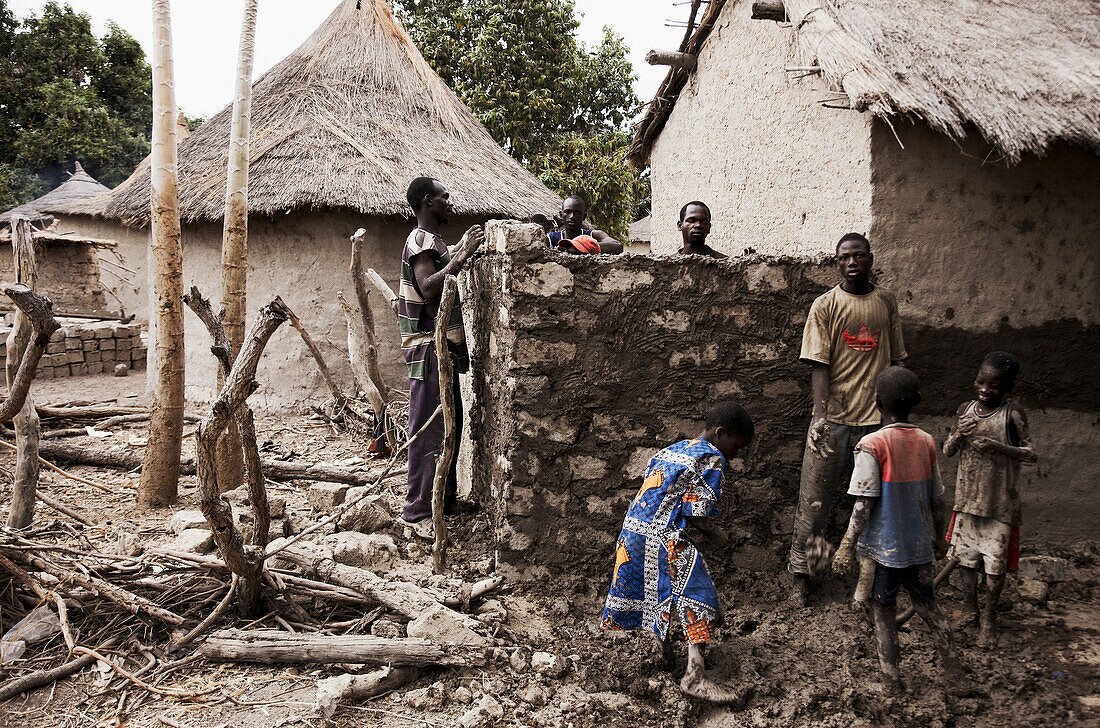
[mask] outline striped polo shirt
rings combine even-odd
[[[437,272],[451,261],[451,253],[441,237],[415,227],[406,240],[403,251],[397,308],[402,344],[402,353],[409,369],[409,378],[421,380],[425,378],[425,360],[427,347],[434,346],[435,321],[438,305],[426,303],[417,284],[411,260],[419,254],[428,254],[433,261]],[[460,301],[457,296],[446,331],[457,373],[467,372],[469,368],[469,359],[464,332]]]

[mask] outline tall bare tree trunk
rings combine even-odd
[[[32,524],[39,470],[39,451],[40,425],[33,398],[28,394],[22,407],[13,419],[16,436],[17,456],[12,502],[7,525],[18,530]],[[37,281],[37,269],[36,256],[29,220],[23,217],[15,217],[12,221],[12,246],[17,282],[35,290]],[[7,341],[6,381],[9,391],[13,390],[17,372],[33,334],[30,320],[23,311],[17,309],[15,323]]]
[[[153,279],[152,323],[155,364],[151,415],[137,503],[140,508],[153,508],[174,503],[177,494],[184,413],[184,329],[182,291],[182,257],[178,200],[177,139],[177,111],[175,99],[169,0],[153,0],[153,118],[151,162],[151,272]]]
[[[252,72],[257,0],[246,0],[242,21],[229,146],[222,254],[222,305],[225,309],[224,326],[233,352],[242,351],[246,314],[247,252],[247,198]],[[243,449],[236,420],[231,421],[218,443],[219,481],[224,488],[233,489],[244,481]],[[219,392],[224,383],[224,376],[219,369],[218,380]]]

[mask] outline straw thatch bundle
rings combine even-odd
[[[404,197],[408,183],[418,175],[436,176],[447,184],[458,214],[516,216],[554,213],[561,200],[499,146],[480,123],[428,65],[383,0],[344,0],[303,44],[254,83],[251,119],[248,207],[250,214],[271,214],[300,208],[321,209],[346,208],[373,215],[411,214]],[[218,220],[224,215],[227,156],[232,106],[227,106],[184,140],[179,147],[180,210],[183,221]],[[115,219],[129,225],[146,225],[149,217],[149,169],[147,160],[111,194],[71,206],[66,212]]]
[[[853,108],[883,117],[901,114],[921,119],[938,130],[961,139],[970,125],[1013,162],[1026,152],[1041,154],[1054,141],[1066,141],[1100,149],[1100,4],[1094,0],[923,0],[914,3],[891,0],[784,0],[784,6],[794,32],[802,66],[820,66],[827,85],[847,95]],[[632,162],[645,163],[654,140],[653,127],[666,121],[672,105],[666,102],[653,119],[644,119],[632,150]]]
[[[78,201],[96,197],[111,190],[85,172],[80,163],[75,162],[75,171],[69,179],[41,197],[0,214],[0,224],[9,223],[13,215],[18,214],[34,219],[43,214],[55,212],[58,207],[63,207]]]

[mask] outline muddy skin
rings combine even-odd
[[[899,645],[896,604],[886,605],[873,601],[873,610],[878,654],[887,694],[898,695],[904,691],[899,668]],[[937,609],[935,603],[922,600],[911,594],[916,611],[932,633],[933,642],[945,681],[952,682],[963,676],[963,669],[956,653],[953,633],[945,618]]]
[[[979,647],[994,647],[997,642],[996,613],[1006,581],[1006,575],[986,575],[987,593],[983,605],[978,594],[978,573],[976,569],[967,567],[959,567],[962,581],[964,598],[967,609],[967,616],[963,621],[964,625],[978,624],[980,628],[978,639]]]

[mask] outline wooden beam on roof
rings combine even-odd
[[[697,64],[697,57],[692,54],[675,51],[655,50],[650,50],[645,57],[646,62],[650,65],[657,66],[663,65],[693,71]]]
[[[758,0],[752,4],[752,11],[751,18],[755,20],[769,20],[783,22],[787,21],[788,19],[783,2],[775,0]]]

